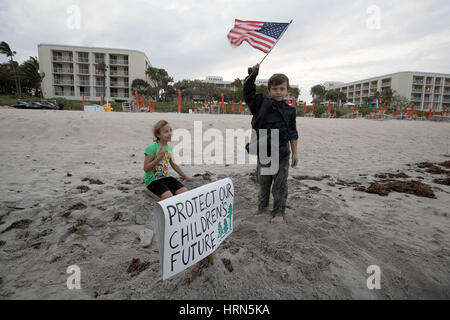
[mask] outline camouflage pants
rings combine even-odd
[[[261,175],[261,167],[267,167],[271,164],[263,165],[258,160],[257,165],[257,176],[258,182],[260,186],[258,197],[258,209],[261,210],[269,205],[270,190],[272,185],[273,205],[273,209],[271,212],[272,217],[279,216],[284,216],[285,212],[287,196],[288,196],[288,186],[287,181],[289,170],[289,158],[279,161],[279,168],[277,173],[273,175]]]

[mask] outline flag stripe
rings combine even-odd
[[[235,19],[235,25],[229,32],[227,36],[232,47],[236,47],[241,45],[245,41],[253,47],[266,53],[268,53],[275,44],[289,24],[287,23],[276,23],[256,21],[247,21]]]
[[[240,30],[250,32],[250,31],[254,31],[260,29],[260,27],[247,28],[242,26],[236,26],[231,30]]]
[[[262,44],[268,47],[268,48],[272,47],[275,43],[275,41],[269,40],[265,38],[249,32],[250,33],[244,34],[239,34],[239,37],[233,37],[230,40],[230,36],[229,34],[228,39],[229,37],[230,41],[236,41],[233,39],[238,39],[244,36],[248,36],[250,38],[254,39],[255,42]],[[230,31],[230,33],[235,33],[232,31]]]
[[[265,47],[265,48],[269,49],[273,46],[270,44],[268,44],[253,38],[253,37],[246,35],[242,35],[241,37],[232,39],[231,41],[235,46],[239,46],[242,42],[243,39],[249,39],[252,43],[261,47]]]
[[[241,37],[237,43],[235,43],[235,47],[239,46],[243,41],[245,41],[251,45],[251,46],[260,50],[266,53],[269,51],[270,51],[270,47],[267,47],[255,42],[254,41],[254,40],[246,36],[242,37]]]
[[[244,24],[256,26],[261,26],[265,23],[264,22],[252,21],[246,21],[235,19],[235,25],[244,25]]]

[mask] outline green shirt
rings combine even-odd
[[[145,172],[145,185],[148,186],[152,182],[159,179],[170,176],[168,171],[170,158],[172,157],[173,151],[173,147],[169,145],[166,147],[162,146],[156,141],[151,144],[147,146],[144,153],[155,158],[160,148],[163,148],[168,151],[164,157],[151,171]]]

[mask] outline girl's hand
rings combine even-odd
[[[189,176],[186,176],[182,178],[183,180],[190,181],[194,181],[195,179],[194,178]]]
[[[165,149],[161,148],[160,148],[157,153],[157,158],[158,160],[162,160],[167,152]]]

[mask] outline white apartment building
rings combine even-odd
[[[383,89],[390,88],[400,95],[406,98],[409,102],[414,104],[416,110],[429,110],[430,108],[437,111],[442,111],[443,106],[450,107],[450,74],[437,73],[415,72],[407,71],[384,75],[363,80],[346,83],[335,86],[335,89],[345,93],[348,101],[360,106],[365,103],[363,98],[372,96],[377,90],[381,93]]]
[[[145,53],[135,50],[130,50],[62,45],[44,44],[38,44],[38,50],[40,71],[44,72],[45,76],[42,83],[43,97],[49,98],[63,97],[67,99],[81,100],[84,93],[85,100],[99,100],[102,95],[104,100],[109,99],[130,100],[134,99],[134,95],[131,91],[131,85],[134,79],[142,79],[150,83],[150,79],[145,73],[146,69],[151,65]],[[103,74],[97,67],[102,61],[107,65],[105,81],[103,79]]]
[[[341,85],[342,85],[346,84],[343,82],[331,81],[327,81],[323,83],[324,88],[328,91],[328,90],[332,90]]]

